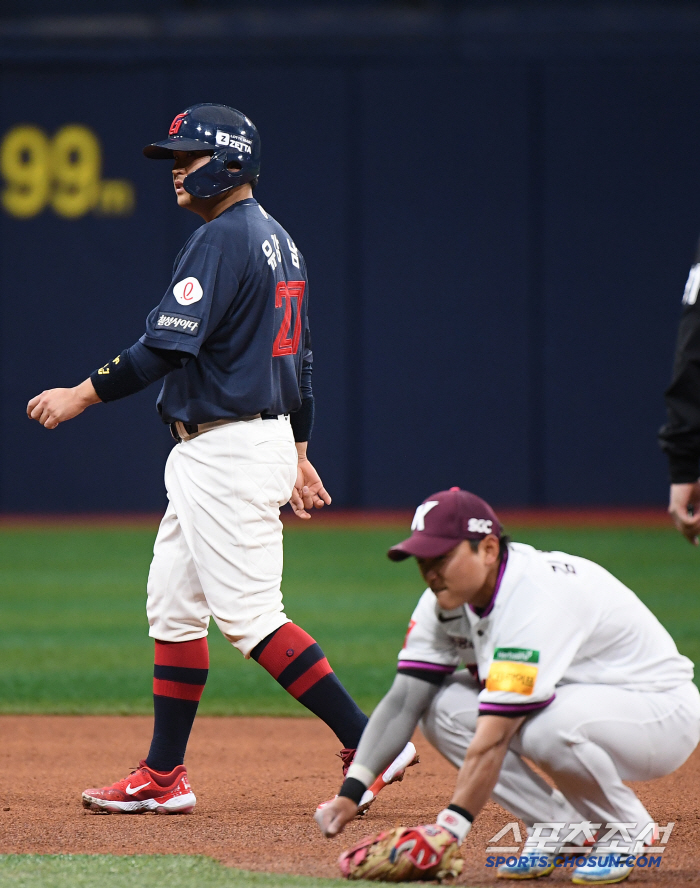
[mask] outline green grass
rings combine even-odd
[[[230,869],[206,857],[191,856],[37,855],[0,855],[0,885],[9,888],[79,888],[83,886],[104,886],[108,888],[173,888],[270,888],[338,888],[341,880],[270,874]]]
[[[148,638],[145,611],[145,584],[155,532],[113,529],[85,530],[0,530],[0,712],[107,713],[151,713],[152,641]],[[337,673],[361,706],[369,711],[389,686],[409,616],[423,588],[413,562],[393,564],[384,556],[387,547],[405,534],[405,528],[354,530],[303,528],[286,533],[284,594],[287,614],[319,640]],[[671,529],[530,529],[514,530],[514,538],[548,549],[556,548],[597,560],[633,588],[669,629],[684,654],[700,661],[700,554]],[[213,623],[210,631],[211,672],[200,710],[204,714],[305,714],[254,661],[246,661],[224,641]]]

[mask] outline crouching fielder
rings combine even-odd
[[[600,566],[582,558],[508,542],[492,507],[471,493],[454,488],[429,497],[416,509],[411,537],[388,551],[394,561],[414,556],[427,586],[413,614],[393,685],[372,715],[338,797],[315,816],[325,836],[336,836],[356,812],[361,795],[410,738],[418,722],[429,741],[460,770],[451,803],[437,816],[437,824],[384,834],[341,855],[340,867],[350,877],[392,879],[394,866],[403,861],[402,878],[429,878],[448,873],[450,866],[439,869],[440,860],[451,859],[490,796],[532,828],[535,823],[568,824],[567,846],[579,844],[609,823],[625,824],[636,855],[653,841],[653,819],[624,780],[647,780],[670,774],[688,758],[700,740],[700,694],[692,682],[693,664],[678,652],[669,634],[635,594]],[[573,871],[574,884],[621,882],[632,870],[618,844],[596,845],[590,859]],[[542,837],[530,833],[517,866],[499,868],[499,877],[535,878],[552,873],[560,846],[550,841],[542,854]],[[557,785],[554,791],[529,768],[522,756],[536,763]]]

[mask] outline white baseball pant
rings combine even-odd
[[[289,620],[284,613],[281,589],[283,558],[282,525],[278,509],[290,499],[296,477],[298,458],[289,421],[283,417],[276,420],[252,419],[219,426],[173,448],[166,464],[165,479],[169,504],[158,531],[148,582],[147,611],[151,636],[165,642],[185,642],[206,636],[211,615],[226,638],[247,657],[258,642]]]
[[[467,670],[456,673],[446,680],[421,721],[420,726],[427,739],[457,768],[461,767],[468,747],[476,731],[479,685]],[[581,819],[559,791],[550,787],[517,753],[509,749],[506,753],[497,784],[492,793],[492,799],[524,822],[529,827],[536,823],[555,822],[573,823]]]
[[[555,700],[545,709],[529,717],[509,746],[495,799],[527,823],[561,822],[574,823],[583,820],[604,824],[615,822],[638,824],[630,830],[631,839],[643,832],[653,819],[624,780],[647,780],[670,774],[686,761],[700,740],[700,693],[691,681],[664,692],[631,691],[608,685],[565,685],[557,688]],[[478,708],[478,689],[458,674],[442,688],[423,720],[422,728],[432,743],[455,765],[460,766],[475,731]],[[545,813],[542,782],[519,756],[526,756],[552,777],[574,813],[574,818]]]

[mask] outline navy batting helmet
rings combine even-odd
[[[171,124],[168,139],[148,145],[142,150],[145,156],[152,159],[166,159],[174,157],[173,151],[213,151],[209,162],[186,176],[183,184],[186,191],[195,197],[209,198],[257,178],[260,168],[260,138],[256,127],[244,114],[226,105],[207,103],[200,103],[190,107],[176,116]],[[230,170],[227,165],[232,162],[239,164],[241,168]]]

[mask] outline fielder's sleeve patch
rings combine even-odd
[[[199,280],[195,277],[188,277],[176,283],[173,287],[173,294],[177,302],[182,305],[187,305],[192,304],[202,299],[203,295],[203,290]]]
[[[160,313],[154,329],[169,329],[178,332],[185,333],[189,335],[196,336],[200,330],[201,318],[170,313]]]
[[[493,660],[500,661],[539,663],[539,651],[530,649],[510,648],[497,648],[494,652]]]
[[[528,696],[533,693],[538,672],[539,656],[539,652],[531,649],[507,648],[499,648],[495,651],[486,682],[486,690],[491,691],[498,691],[514,693]]]

